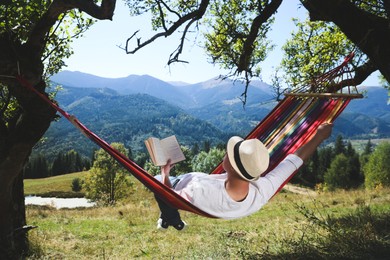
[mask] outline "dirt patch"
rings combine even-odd
[[[305,195],[316,196],[317,194],[314,190],[302,187],[295,186],[290,184],[286,184],[283,188],[288,191],[291,192],[300,194]]]

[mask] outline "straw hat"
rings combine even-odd
[[[243,140],[243,138],[236,136],[234,136],[229,139],[227,146],[227,154],[230,162],[232,166],[239,175],[244,179],[249,181],[253,181],[258,179],[263,172],[267,170],[269,163],[269,154],[267,149],[262,142],[257,139],[253,139]]]

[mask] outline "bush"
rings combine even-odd
[[[77,192],[81,191],[82,187],[82,180],[79,178],[74,178],[72,181],[72,186],[71,184],[72,191]]]

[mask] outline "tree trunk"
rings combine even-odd
[[[17,108],[11,111],[7,117],[2,113],[4,117],[0,118],[0,259],[21,259],[27,253],[28,247],[26,230],[24,227],[26,224],[23,183],[23,168],[26,163],[34,145],[39,141],[48,128],[55,115],[55,111],[47,104],[42,101],[38,96],[21,85],[14,76],[21,75],[39,90],[43,92],[46,86],[42,79],[43,66],[39,58],[20,44],[13,42],[11,37],[6,37],[9,35],[0,35],[0,74],[2,77],[0,82],[5,86],[1,90],[15,97],[18,103]],[[2,110],[7,104],[7,98],[1,100]]]
[[[307,0],[301,2],[309,12],[311,20],[319,20],[333,22],[343,31],[345,35],[361,49],[376,66],[389,83],[390,81],[390,29],[388,19],[383,18],[357,8],[350,0]]]

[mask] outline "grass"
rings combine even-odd
[[[315,195],[295,194],[287,192],[281,192],[261,210],[252,216],[235,220],[222,220],[205,218],[186,212],[182,212],[182,217],[189,225],[189,229],[181,233],[171,228],[164,232],[156,231],[156,222],[159,212],[151,193],[136,182],[134,193],[122,204],[111,207],[80,209],[64,209],[58,210],[48,207],[28,206],[26,210],[28,224],[39,226],[29,232],[32,250],[29,259],[215,259],[385,259],[390,253],[390,189],[382,189],[374,191],[355,190],[351,191],[340,191]]]
[[[61,197],[65,198],[70,197],[82,197],[85,195],[82,193],[73,192],[71,186],[73,179],[77,178],[84,179],[87,172],[80,172],[74,173],[61,175],[47,178],[35,179],[28,179],[24,181],[24,190],[26,196],[30,195],[46,197]]]

